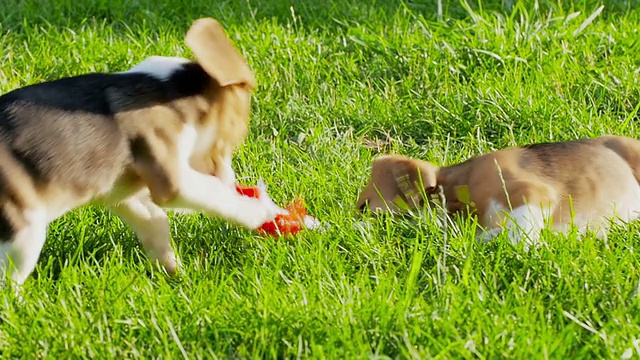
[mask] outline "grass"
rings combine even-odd
[[[192,19],[207,15],[220,19],[257,74],[259,86],[255,94],[250,135],[234,161],[242,182],[252,184],[263,176],[275,201],[282,203],[302,194],[312,214],[331,225],[325,231],[307,232],[290,241],[267,240],[223,221],[202,216],[172,216],[174,241],[187,275],[174,281],[151,269],[131,231],[101,208],[81,208],[54,222],[37,269],[25,285],[24,303],[19,304],[7,292],[0,294],[0,345],[3,358],[290,358],[628,358],[640,356],[640,225],[617,227],[607,241],[547,234],[544,247],[527,252],[502,238],[485,246],[473,241],[473,224],[462,224],[460,232],[448,232],[448,250],[444,251],[444,230],[427,219],[362,218],[352,210],[372,157],[384,152],[398,152],[446,165],[479,153],[517,144],[611,134],[638,135],[640,115],[640,13],[638,1],[426,1],[289,1],[285,0],[205,1],[70,1],[7,0],[0,4],[0,92],[47,79],[93,71],[122,71],[150,55],[189,56],[182,39]]]

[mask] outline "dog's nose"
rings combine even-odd
[[[367,208],[368,203],[369,202],[365,201],[358,207],[358,210],[361,212],[365,212]]]

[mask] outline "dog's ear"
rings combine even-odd
[[[424,190],[426,194],[431,194],[436,192],[437,182],[437,177],[439,169],[437,166],[425,161],[403,157],[396,160],[392,165],[391,170],[395,178],[399,188],[405,193],[417,188],[425,189]]]
[[[256,81],[253,73],[238,50],[235,48],[226,35],[220,23],[214,19],[210,18],[202,18],[195,21],[188,31],[185,37],[185,43],[193,52],[198,62],[208,74],[217,80],[221,86],[238,85],[244,85],[252,89],[256,87]]]
[[[423,201],[423,195],[429,195],[436,192],[437,183],[438,167],[428,162],[397,155],[384,155],[373,161],[370,180],[362,191],[357,201],[357,205],[360,210],[365,210],[367,203],[372,210],[398,208],[397,201],[401,200],[410,207],[418,207]]]
[[[424,161],[403,157],[392,163],[391,172],[395,180],[399,192],[404,196],[407,205],[417,207],[424,203],[425,197],[430,195],[436,192],[438,168],[436,166]]]

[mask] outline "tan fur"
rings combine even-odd
[[[208,18],[196,20],[186,35],[185,42],[192,50],[201,65],[213,78],[217,79],[221,87],[217,89],[212,89],[210,96],[215,100],[214,105],[203,119],[205,123],[215,121],[215,130],[217,135],[207,155],[203,154],[198,154],[191,159],[192,164],[199,170],[206,173],[215,173],[219,177],[231,180],[231,175],[226,173],[224,161],[231,156],[237,145],[241,143],[248,131],[248,121],[250,114],[250,93],[256,86],[256,81],[254,75],[245,62],[241,55],[229,41],[225,35],[221,25],[215,20]]]
[[[169,203],[176,197],[178,190],[178,164],[176,139],[174,135],[180,133],[184,123],[194,126],[199,134],[215,133],[213,137],[200,139],[189,161],[195,169],[203,173],[213,174],[225,180],[232,176],[226,173],[224,161],[231,156],[236,147],[241,144],[248,130],[251,91],[255,86],[255,80],[252,73],[238,52],[229,41],[218,22],[212,19],[198,19],[187,32],[185,43],[191,47],[199,63],[218,83],[213,83],[211,88],[203,95],[177,101],[170,107],[164,105],[122,112],[118,116],[119,123],[130,132],[129,139],[139,136],[145,140],[149,148],[139,152],[140,160],[133,163],[133,169],[149,188],[154,202],[160,205]],[[147,118],[145,122],[140,121],[141,116]]]
[[[209,18],[204,18],[196,21],[189,30],[186,35],[185,42],[192,50],[199,61],[206,71],[219,81],[221,86],[236,85],[242,84],[251,89],[255,88],[256,84],[255,78],[252,72],[246,65],[241,55],[228,40],[221,25],[213,19]]]
[[[453,213],[477,216],[480,225],[488,229],[497,227],[505,222],[505,217],[509,211],[528,204],[550,209],[554,227],[564,229],[571,220],[573,214],[584,219],[602,223],[604,217],[613,216],[613,209],[616,205],[627,206],[630,197],[637,196],[640,177],[640,141],[620,136],[604,136],[594,139],[587,139],[557,144],[510,148],[475,157],[460,164],[439,168],[425,161],[394,155],[384,155],[373,162],[371,177],[358,197],[357,205],[362,211],[366,208],[384,212],[397,212],[403,210],[396,204],[398,199],[414,209],[424,205],[424,199],[436,192],[436,185],[443,188],[448,212]],[[398,177],[403,173],[411,178],[412,191],[424,193],[417,205],[399,185]],[[502,207],[505,211],[496,213],[495,206]],[[640,210],[640,203],[628,205]]]

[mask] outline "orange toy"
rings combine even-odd
[[[257,229],[257,233],[275,236],[284,235],[294,235],[306,227],[313,227],[316,221],[316,219],[308,215],[302,199],[296,199],[288,204],[282,213],[277,215],[273,221],[267,222]],[[263,192],[268,199],[268,195],[261,187],[252,187],[236,185],[236,191],[240,194],[255,198],[260,199]]]

